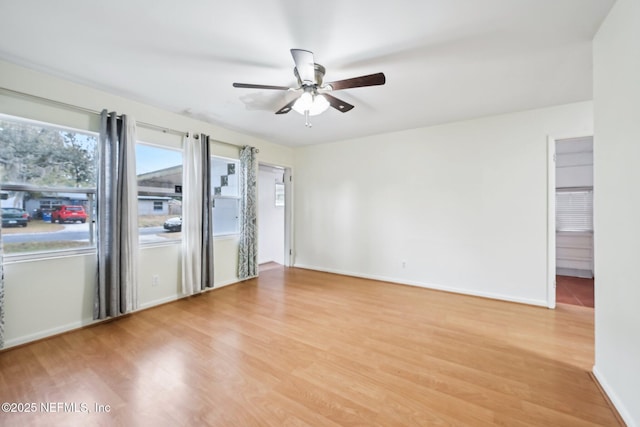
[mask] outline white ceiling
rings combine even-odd
[[[615,0],[323,0],[113,0],[105,2],[78,0],[0,0],[0,55],[2,59],[281,144],[292,145],[312,144],[517,111],[592,99],[592,69],[591,40]],[[289,51],[292,47],[314,51],[315,61],[327,67],[326,82],[384,71],[387,85],[337,91],[332,94],[356,106],[345,114],[333,109],[312,119],[313,128],[306,129],[303,116],[293,111],[286,115],[274,115],[295,93],[232,88],[233,82],[294,86],[293,63]]]

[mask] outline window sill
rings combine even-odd
[[[4,254],[4,264],[14,264],[26,262],[47,260],[65,258],[92,255],[96,255],[96,248],[85,248],[87,249],[63,250],[57,251],[37,252],[14,254]]]
[[[239,238],[240,234],[241,233],[232,233],[228,234],[214,235],[214,241],[217,240],[231,240]]]

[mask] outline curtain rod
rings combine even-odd
[[[0,91],[24,97],[33,99],[68,109],[97,115],[101,115],[101,111],[94,110],[89,108],[79,106],[31,94],[10,89],[0,86]],[[181,136],[189,135],[189,132],[178,130],[144,122],[136,121],[136,125],[150,129]],[[237,148],[241,148],[240,146],[222,141],[214,140],[216,142],[232,146]],[[198,134],[194,134],[195,138],[199,138]]]
[[[4,87],[0,87],[0,91],[20,96],[33,99],[71,110],[83,112],[97,115],[101,115],[101,111],[94,110],[89,108],[78,106],[55,100],[31,94],[10,89]],[[184,135],[188,132],[173,129],[139,121],[136,121],[136,124],[142,127],[160,131],[164,133],[169,133],[179,135]]]

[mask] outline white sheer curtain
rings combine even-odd
[[[94,302],[94,319],[117,316],[138,308],[138,196],[135,163],[136,128],[134,119],[125,115],[119,117],[116,113],[103,110],[101,116],[98,175],[96,196],[97,202],[97,238],[98,272],[96,291]]]
[[[239,260],[238,269],[238,278],[245,279],[256,276],[258,273],[257,254],[257,194],[256,190],[257,170],[257,162],[256,157],[257,149],[249,146],[244,146],[240,153],[240,189],[241,193],[240,222]]]
[[[213,286],[213,243],[212,220],[211,169],[210,139],[208,135],[187,135],[183,141],[183,188],[182,211],[182,292],[187,295],[195,294]]]

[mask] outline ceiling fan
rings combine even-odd
[[[294,88],[282,86],[240,83],[233,83],[233,87],[240,88],[298,91],[302,92],[299,96],[278,110],[275,114],[285,114],[293,109],[301,114],[305,115],[305,126],[312,127],[308,117],[320,114],[330,106],[343,113],[352,110],[354,106],[331,95],[328,92],[352,88],[380,85],[384,85],[386,80],[384,73],[379,73],[326,83],[322,83],[326,71],[325,67],[314,62],[313,53],[309,51],[300,49],[290,49],[295,64],[294,73],[298,82],[298,86]]]

